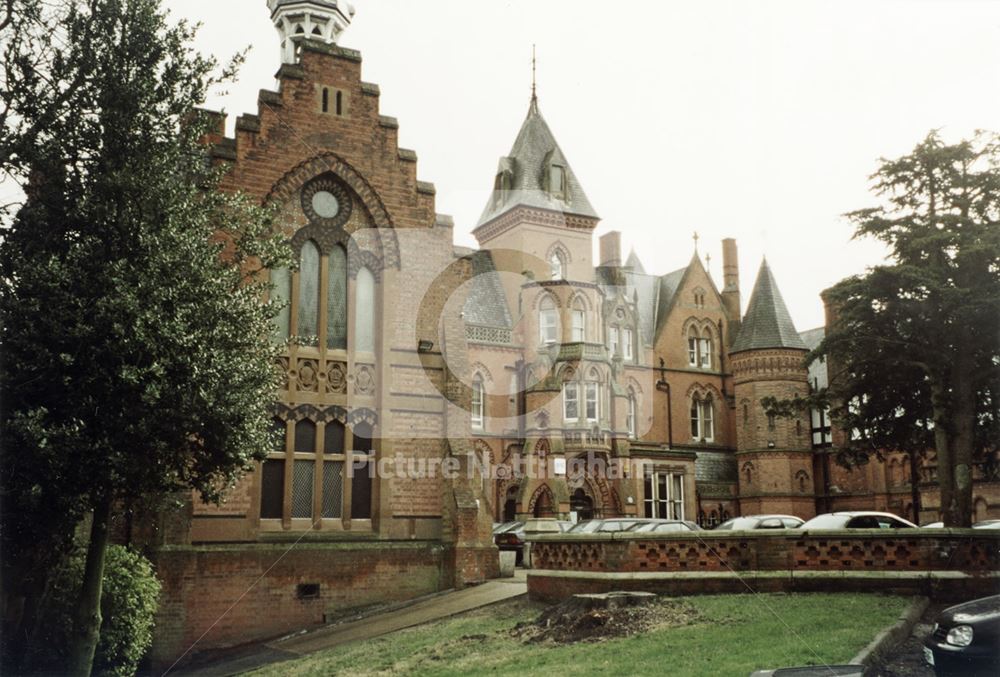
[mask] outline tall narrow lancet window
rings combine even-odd
[[[472,387],[471,418],[471,423],[473,428],[481,430],[484,426],[485,412],[484,384],[481,376],[477,374],[474,379]]]
[[[628,394],[626,420],[627,431],[630,438],[635,439],[637,435],[637,427],[636,423],[637,409],[636,397],[634,392],[630,389]]]
[[[550,271],[552,280],[560,280],[565,279],[565,262],[562,256],[558,251],[554,251],[549,258]]]
[[[586,339],[586,312],[582,300],[578,298],[573,304],[572,315],[572,342],[584,342]]]
[[[347,259],[345,250],[339,245],[332,248],[329,256],[328,271],[327,306],[327,347],[333,349],[346,349],[347,345]]]
[[[558,341],[558,331],[559,327],[558,314],[554,303],[551,298],[546,297],[541,300],[539,315],[540,341],[545,344],[550,344]]]
[[[375,337],[374,332],[375,302],[375,281],[374,276],[368,268],[362,267],[358,272],[356,282],[355,350],[363,352],[374,352]]]
[[[289,337],[290,329],[291,274],[287,268],[282,267],[272,270],[270,280],[272,285],[271,298],[275,303],[282,306],[275,319],[276,325],[274,336],[275,341],[281,342]]]
[[[319,332],[320,268],[320,254],[318,246],[310,239],[303,245],[300,256],[298,304],[297,309],[298,315],[296,332],[306,345],[314,345]]]

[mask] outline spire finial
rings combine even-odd
[[[532,50],[532,90],[531,103],[533,108],[537,108],[537,98],[536,75],[536,45],[533,43]]]
[[[698,249],[698,242],[700,238],[700,237],[696,230],[693,234],[693,237],[695,248],[696,253]]]

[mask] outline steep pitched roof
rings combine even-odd
[[[469,292],[463,308],[465,324],[504,328],[512,328],[512,322],[501,281],[489,251],[475,251],[469,254],[472,264],[472,276]]]
[[[494,189],[477,225],[481,226],[518,205],[540,208],[589,217],[598,218],[574,173],[538,108],[537,100],[533,98],[527,116],[508,156],[500,159],[497,173],[509,173],[510,189],[505,191]],[[546,190],[548,168],[554,164],[564,167],[566,186],[566,200],[560,199]]]
[[[783,300],[773,275],[765,259],[762,263],[740,332],[731,349],[733,353],[749,350],[775,348],[790,348],[806,350],[806,345],[798,333]]]
[[[634,249],[631,250],[624,267],[630,269],[635,272],[644,274],[646,271]]]

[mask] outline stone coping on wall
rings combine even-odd
[[[944,597],[982,596],[1000,590],[1000,532],[966,529],[900,529],[890,530],[676,532],[660,534],[618,532],[602,534],[530,534],[532,568],[528,575],[529,594],[536,599],[552,601],[583,592],[605,592],[618,589],[655,591],[666,594],[690,594],[751,591],[888,591]]]
[[[1000,542],[1000,529],[995,530],[960,528],[914,528],[889,530],[877,529],[809,530],[790,529],[758,530],[736,530],[716,531],[712,530],[668,532],[664,533],[632,532],[538,534],[525,536],[527,541],[632,541],[649,540],[653,541],[670,540],[731,540],[735,538],[776,538],[793,539],[810,538],[832,540],[851,538],[919,538],[936,539],[972,536]]]

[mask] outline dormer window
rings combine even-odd
[[[565,168],[559,165],[551,165],[549,172],[549,185],[550,193],[557,198],[565,200],[566,194],[566,177]]]
[[[505,199],[508,193],[511,189],[511,176],[509,171],[501,171],[496,174],[494,189],[494,200],[495,204],[501,204]]]

